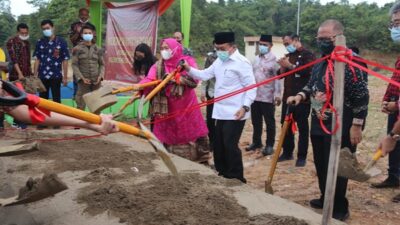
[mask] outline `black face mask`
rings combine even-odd
[[[137,56],[135,58],[136,61],[142,61],[144,58],[145,57]]]
[[[327,55],[332,53],[335,47],[333,41],[324,40],[322,41],[317,41],[317,43],[318,47],[323,55]]]

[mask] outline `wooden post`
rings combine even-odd
[[[337,120],[339,121],[340,125],[336,133],[332,136],[331,141],[329,161],[325,193],[323,210],[322,225],[326,225],[331,224],[331,220],[333,209],[335,193],[337,176],[339,156],[341,148],[342,126],[343,128],[342,120],[344,96],[345,67],[345,63],[339,61],[335,61],[334,66],[335,77],[334,78],[333,104],[337,111]],[[342,35],[337,35],[335,46],[346,46],[346,38]],[[332,129],[335,127],[336,121],[335,117],[333,117],[332,124]]]

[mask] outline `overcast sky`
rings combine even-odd
[[[11,0],[11,10],[13,15],[18,16],[22,14],[29,14],[35,11],[36,9],[34,8],[25,1],[27,0]],[[396,0],[350,0],[349,2],[353,4],[356,4],[362,2],[376,3],[380,6],[382,6],[386,3],[394,2]],[[323,4],[327,2],[331,2],[335,0],[319,0]],[[340,2],[340,0],[336,0],[334,1],[336,2]],[[211,1],[218,1],[216,0],[208,0]],[[177,1],[179,0],[175,0]],[[197,0],[193,0],[195,1]]]

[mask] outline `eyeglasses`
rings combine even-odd
[[[328,37],[315,37],[316,41],[320,42],[327,41],[333,41],[331,40],[337,36],[335,34],[334,36]]]
[[[259,43],[259,46],[267,46],[269,45],[265,44]]]
[[[388,27],[389,29],[394,28],[400,27],[400,20],[396,20],[392,22],[391,22]]]

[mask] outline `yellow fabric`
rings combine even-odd
[[[0,62],[6,62],[6,57],[5,53],[1,47],[0,49]],[[2,80],[6,80],[7,78],[7,76],[5,72],[1,71],[0,73],[1,77]]]

